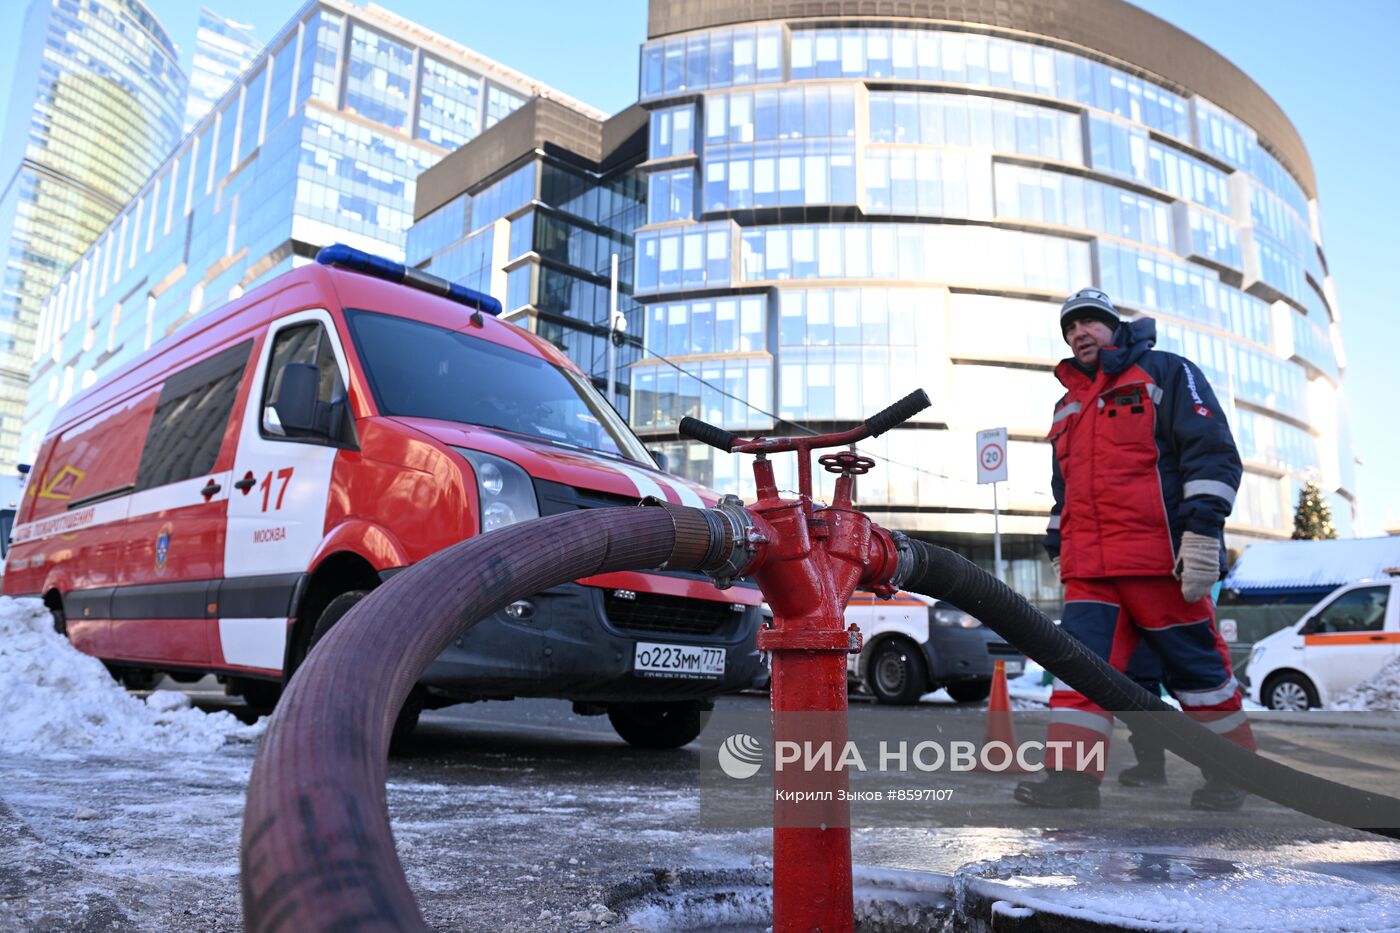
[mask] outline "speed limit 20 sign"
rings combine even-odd
[[[996,428],[977,432],[977,456],[978,484],[1007,482],[1007,428]]]

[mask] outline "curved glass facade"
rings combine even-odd
[[[754,492],[740,459],[677,439],[675,426],[688,413],[742,433],[782,434],[857,421],[919,386],[935,403],[911,425],[861,447],[885,461],[859,485],[859,503],[889,526],[976,550],[990,538],[992,492],[975,484],[974,433],[1002,424],[1010,430],[1010,480],[1001,493],[1002,525],[1012,559],[1035,564],[1051,501],[1045,432],[1059,388],[1052,366],[1067,353],[1056,327],[1057,307],[1067,293],[1091,283],[1105,289],[1126,313],[1157,318],[1160,347],[1196,360],[1226,403],[1249,473],[1228,529],[1233,536],[1287,537],[1297,486],[1304,474],[1321,474],[1345,527],[1353,491],[1331,288],[1317,230],[1317,204],[1245,122],[1177,84],[1053,39],[965,32],[914,19],[838,26],[828,19],[729,26],[651,39],[641,50],[640,96],[651,116],[647,225],[637,231],[635,295],[645,320],[642,356],[632,369],[632,423],[679,470],[718,488]]]
[[[56,412],[66,400],[197,316],[314,256],[320,246],[339,241],[397,259],[422,246],[408,242],[417,177],[453,148],[518,109],[530,95],[559,92],[389,14],[337,0],[319,0],[302,7],[185,138],[178,139],[178,100],[170,108],[171,137],[139,174],[133,173],[131,189],[69,261],[72,267],[54,269],[52,290],[39,295],[23,372],[30,383],[19,449],[31,456]],[[480,192],[469,216],[486,225],[533,198],[533,179]],[[471,276],[481,266],[468,247],[455,254],[457,276]],[[445,210],[436,227],[449,236],[454,212]],[[465,203],[456,212],[460,239]]]
[[[40,306],[62,275],[92,244],[179,140],[187,82],[175,47],[159,22],[139,0],[90,0],[82,3],[38,0],[29,4],[20,35],[9,119],[0,156],[4,195],[0,200],[0,227],[8,236],[0,303],[0,472],[11,473],[19,453],[22,416],[32,360]],[[20,104],[32,100],[32,110]]]

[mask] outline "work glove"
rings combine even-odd
[[[1220,544],[1217,538],[1196,533],[1188,530],[1183,532],[1174,575],[1182,583],[1182,595],[1186,602],[1192,603],[1208,595],[1220,576]]]
[[[1054,556],[1051,561],[1055,580],[1061,583],[1063,582],[1061,575],[1061,561],[1059,556]]]

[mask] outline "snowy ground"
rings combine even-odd
[[[190,708],[184,694],[158,692],[142,700],[116,687],[101,664],[73,652],[38,606],[0,599],[0,930],[239,930],[237,874],[243,796],[262,725],[246,726],[226,712]],[[439,929],[489,928],[500,931],[691,928],[696,918],[629,895],[657,879],[690,873],[764,877],[769,870],[770,842],[767,830],[721,831],[705,826],[694,789],[702,762],[697,747],[657,756],[627,748],[602,721],[569,716],[564,704],[520,701],[429,713],[409,755],[391,761],[388,798],[400,856],[430,926]],[[965,895],[1037,902],[1054,910],[1136,916],[1149,922],[1142,928],[1240,931],[1400,929],[1400,844],[1287,816],[1251,801],[1252,818],[1222,818],[1211,825],[1147,824],[1141,796],[1106,787],[1105,810],[1094,820],[1018,811],[1019,824],[855,830],[852,850],[866,882],[932,890],[955,879]],[[1009,809],[1005,787],[987,775],[966,778],[991,818]],[[762,891],[748,901],[728,900],[735,929],[764,929]],[[1330,739],[1308,764],[1344,772],[1343,747]],[[1192,770],[1173,759],[1171,808],[1197,780]],[[1397,755],[1372,760],[1373,779],[1395,785]],[[923,714],[941,720],[952,713],[932,697]],[[1297,729],[1273,740],[1305,743]],[[742,697],[733,702],[763,706],[762,698]]]
[[[1367,711],[1400,710],[1400,657],[1385,666],[1371,679],[1358,684],[1339,696],[1328,708],[1332,710],[1347,711]]]
[[[230,743],[251,743],[262,732],[262,726],[246,726],[226,711],[210,715],[194,709],[185,693],[159,690],[140,701],[111,679],[101,661],[75,651],[54,631],[51,615],[38,599],[0,599],[0,754],[68,758],[87,752],[119,747],[137,753],[204,754]]]

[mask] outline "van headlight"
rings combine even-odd
[[[1264,645],[1257,645],[1252,649],[1247,662],[1251,666],[1255,664],[1266,649]]]
[[[943,605],[931,609],[931,619],[936,625],[970,628],[979,627],[981,622],[966,612],[951,606]]]
[[[532,481],[527,473],[514,463],[499,457],[477,451],[454,447],[471,465],[476,478],[479,500],[481,531],[485,533],[523,521],[540,517],[539,508]]]

